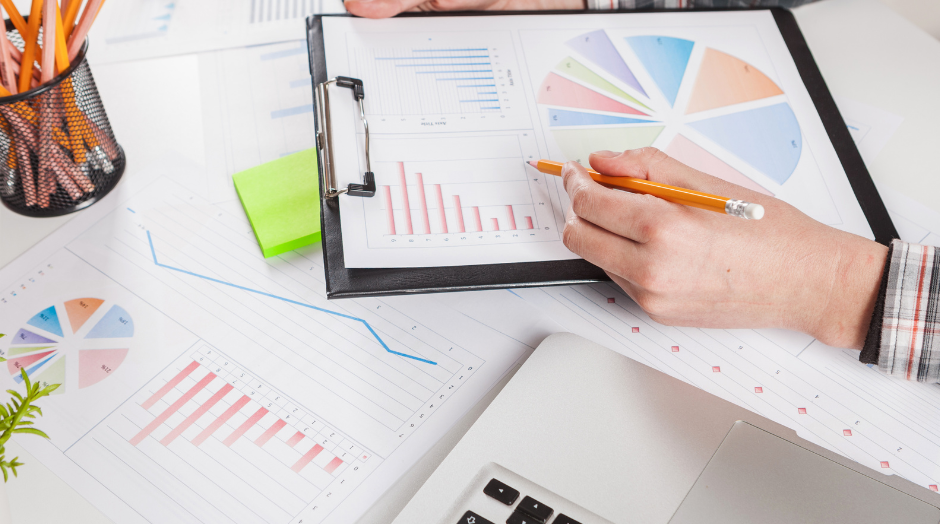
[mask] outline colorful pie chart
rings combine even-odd
[[[803,145],[799,124],[780,87],[758,68],[734,56],[693,41],[669,36],[645,35],[614,39],[603,29],[579,35],[566,43],[570,55],[561,59],[539,86],[538,100],[546,119],[546,126],[566,159],[586,163],[590,152],[603,149],[619,151],[657,144],[672,156],[693,167],[715,176],[766,194],[771,194],[788,180],[799,163]],[[742,172],[759,173],[760,177],[746,175]]]
[[[7,369],[17,384],[22,382],[21,370],[25,369],[31,381],[47,384],[61,384],[54,394],[61,394],[71,389],[82,389],[92,386],[114,374],[126,358],[134,335],[134,323],[130,314],[120,305],[110,303],[104,299],[87,297],[74,299],[50,306],[33,315],[23,326],[12,334],[0,334],[0,343],[7,342]],[[66,384],[70,378],[77,383]]]

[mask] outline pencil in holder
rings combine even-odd
[[[0,98],[0,201],[11,210],[22,215],[37,217],[58,216],[74,212],[89,206],[102,198],[114,188],[124,172],[126,161],[124,153],[114,136],[86,59],[87,40],[71,65],[52,80],[19,94]],[[11,42],[22,50],[23,40],[7,20],[7,35]]]

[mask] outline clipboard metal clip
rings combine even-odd
[[[364,98],[364,89],[363,82],[359,79],[339,76],[318,84],[316,90],[318,121],[323,128],[317,132],[317,144],[321,154],[321,161],[325,178],[325,198],[335,198],[342,194],[361,197],[374,197],[377,188],[374,174],[371,170],[371,166],[369,146],[370,142],[368,122],[365,115],[363,102]],[[330,136],[331,120],[329,98],[329,86],[334,85],[351,89],[358,104],[361,119],[365,132],[365,151],[366,171],[363,178],[363,183],[350,183],[346,188],[338,189],[335,179],[332,144]]]

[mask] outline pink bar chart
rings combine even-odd
[[[310,480],[323,482],[326,475],[338,474],[349,463],[372,455],[347,439],[337,437],[337,431],[290,416],[286,406],[264,400],[268,398],[285,399],[284,394],[243,381],[233,381],[242,387],[237,387],[223,369],[205,364],[206,356],[200,353],[193,356],[173,374],[165,379],[138,406],[152,415],[150,421],[127,440],[134,447],[150,447],[155,442],[166,448],[188,441],[189,445],[208,452],[221,446],[238,452],[248,445],[270,451],[272,457],[294,473],[303,473]],[[256,388],[269,390],[268,395],[258,396]],[[316,468],[320,473],[308,472],[308,468]]]
[[[219,513],[233,516],[225,522],[283,523],[310,506],[326,507],[323,500],[343,497],[384,460],[293,398],[266,381],[249,375],[236,361],[200,340],[120,405],[89,433],[89,438],[76,445],[79,452],[75,455],[87,471],[110,467],[106,460],[116,460],[121,464],[135,464],[135,468],[109,489],[128,494],[137,493],[132,486],[141,481],[156,488],[146,501],[174,511],[192,511],[200,523],[222,521],[199,513],[200,506],[192,501],[217,500]]]
[[[502,231],[532,230],[536,227],[531,213],[523,215],[516,207],[530,209],[532,204],[512,205],[469,205],[469,217],[465,217],[465,203],[475,199],[459,194],[451,194],[449,200],[445,198],[444,183],[426,183],[426,173],[416,171],[411,173],[404,162],[395,162],[397,174],[397,185],[381,185],[382,202],[386,235],[399,236]],[[488,216],[484,221],[481,208],[500,214],[499,217]],[[516,218],[518,212],[522,218],[524,226],[519,228]]]

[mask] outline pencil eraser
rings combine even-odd
[[[268,258],[312,244],[320,241],[320,201],[316,149],[311,149],[292,154],[233,175],[234,184],[264,257]]]
[[[758,204],[749,203],[744,210],[744,214],[747,219],[753,220],[757,220],[761,219],[764,215],[764,209],[762,205]]]

